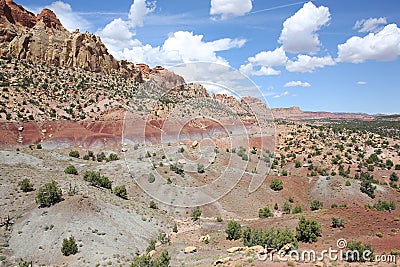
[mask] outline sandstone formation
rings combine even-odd
[[[37,63],[45,63],[51,65],[69,67],[81,68],[88,71],[110,73],[117,72],[121,74],[125,77],[130,77],[141,81],[141,74],[132,63],[118,61],[108,52],[106,47],[102,42],[99,37],[89,33],[81,33],[78,29],[71,33],[65,29],[54,13],[48,9],[44,9],[40,14],[36,16],[11,0],[0,0],[0,55],[4,57],[9,57],[28,60]]]

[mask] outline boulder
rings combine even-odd
[[[257,246],[248,247],[245,251],[245,253],[255,253],[257,252],[265,250],[263,249],[265,248],[259,245],[255,245]]]
[[[197,248],[194,246],[188,246],[190,247],[186,247],[184,250],[184,253],[187,254],[193,253],[197,252]]]
[[[146,255],[151,258],[155,255],[156,251],[154,250],[151,251]]]
[[[230,260],[231,262],[231,258],[229,257],[224,257],[226,258],[219,259],[216,261],[214,263],[215,266],[219,264],[224,264],[229,262]]]
[[[243,251],[247,249],[247,247],[232,247],[226,250],[228,251],[226,252],[230,253],[234,253],[239,251]]]

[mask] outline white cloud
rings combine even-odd
[[[271,67],[274,66],[284,66],[288,60],[285,52],[281,46],[273,51],[263,51],[257,54],[253,57],[248,58],[248,61],[254,65]]]
[[[97,30],[96,35],[100,36],[102,40],[107,47],[111,51],[109,52],[115,56],[121,53],[122,50],[128,47],[136,46],[140,46],[142,45],[140,41],[133,38],[136,35],[135,28],[139,26],[143,26],[143,22],[146,15],[154,11],[156,7],[156,1],[152,2],[144,0],[134,0],[130,8],[130,11],[128,17],[130,19],[126,20],[119,18],[115,19],[105,26],[104,28]]]
[[[263,66],[257,68],[259,69],[255,69],[255,67],[253,64],[249,63],[248,64],[240,66],[240,72],[248,76],[272,76],[281,74],[281,70],[277,70],[271,67],[267,67]]]
[[[154,11],[156,7],[155,1],[138,0],[134,0],[129,13],[128,20],[124,20],[120,18],[114,20],[107,25],[102,29],[98,30],[96,34],[100,36],[110,51],[116,58],[128,60],[137,63],[145,63],[151,66],[161,65],[164,66],[169,66],[196,61],[214,62],[226,65],[229,65],[226,59],[216,55],[217,52],[243,47],[246,41],[245,39],[236,39],[224,38],[209,42],[203,41],[203,35],[194,35],[193,32],[179,31],[172,33],[164,42],[161,46],[154,47],[148,43],[144,45],[138,40],[134,38],[136,28],[143,25],[144,19],[146,15]]]
[[[376,33],[369,33],[367,36],[363,37],[354,36],[349,39],[343,44],[338,44],[338,57],[337,61],[342,62],[362,63],[367,60],[388,61],[394,61],[400,54],[400,30],[396,24],[389,24],[380,31]]]
[[[272,96],[275,98],[280,98],[286,96],[290,94],[289,91],[286,91],[278,95]]]
[[[303,52],[314,53],[318,51],[321,44],[317,32],[321,27],[328,24],[330,20],[330,15],[329,8],[323,6],[317,7],[311,2],[308,2],[291,17],[286,20],[283,24],[283,28],[278,41],[283,44],[283,49],[288,52],[297,53]]]
[[[125,49],[117,54],[117,57],[139,63],[145,63],[151,66],[159,65],[168,66],[176,65],[177,64],[198,61],[213,62],[227,65],[229,63],[223,58],[216,55],[216,52],[227,50],[234,48],[240,48],[245,44],[246,40],[242,39],[234,39],[226,38],[208,42],[203,41],[203,35],[194,35],[193,32],[179,31],[170,35],[164,42],[162,46],[153,47],[149,44],[145,45],[137,45],[129,49]]]
[[[334,60],[333,60],[331,56],[319,57],[304,55],[298,55],[297,57],[297,61],[293,61],[289,60],[286,66],[286,69],[290,72],[302,72],[300,73],[310,72],[310,73],[314,71],[318,68],[323,68],[326,66],[331,66],[336,64]]]
[[[70,4],[60,1],[56,1],[45,7],[53,11],[57,16],[65,28],[70,31],[75,31],[73,30],[79,29],[83,31],[89,30],[90,27],[90,23],[83,18],[72,10],[72,8]]]
[[[291,81],[287,83],[283,86],[286,87],[298,87],[296,86],[303,87],[310,87],[311,85],[311,84],[307,82],[297,81]]]
[[[263,51],[257,54],[253,57],[248,57],[248,63],[240,67],[240,71],[244,74],[251,76],[267,76],[278,75],[282,72],[273,68],[275,66],[284,66],[288,59],[285,52],[281,46],[273,51]]]
[[[143,21],[146,15],[154,11],[156,7],[156,1],[152,2],[144,0],[134,0],[134,2],[131,6],[130,11],[128,16],[130,20],[131,23],[131,27],[143,26]]]
[[[102,29],[96,32],[96,35],[99,35],[102,39],[102,40],[110,50],[111,53],[115,53],[120,50],[126,47],[130,47],[134,45],[139,45],[133,38],[135,34],[133,31],[131,31],[128,23],[120,18],[116,18]]]
[[[364,81],[358,81],[357,84],[360,85],[365,85],[368,83]]]
[[[387,24],[387,20],[385,17],[381,17],[379,18],[373,18],[358,20],[355,24],[353,28],[354,29],[359,31],[360,32],[377,32],[379,31],[384,27],[382,26]]]
[[[251,11],[252,9],[252,0],[211,0],[211,2],[210,15],[214,18],[218,18],[218,17],[223,20],[229,18],[229,17],[242,16]]]

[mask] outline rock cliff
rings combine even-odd
[[[48,9],[44,9],[40,14],[36,16],[11,0],[0,0],[0,56],[29,60],[35,63],[44,63],[57,66],[72,67],[81,68],[88,71],[110,73],[117,72],[126,77],[134,78],[141,82],[142,79],[140,71],[131,63],[118,61],[108,52],[106,47],[102,42],[99,37],[89,33],[82,33],[78,30],[71,33],[63,27],[60,21],[52,11]]]

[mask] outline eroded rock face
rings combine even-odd
[[[123,76],[142,80],[140,71],[131,63],[125,62],[118,62],[109,52],[98,36],[88,33],[82,33],[77,30],[71,33],[63,27],[60,21],[51,10],[45,9],[37,16],[10,0],[0,0],[0,55],[29,60],[36,63],[45,63],[57,66],[74,67],[81,68],[89,71],[110,73],[117,72]]]
[[[32,28],[36,23],[36,16],[32,13],[26,10],[21,6],[15,3],[11,0],[0,0],[0,23],[4,23],[7,21],[18,26],[20,26]]]

